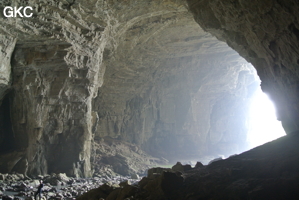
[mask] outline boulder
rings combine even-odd
[[[56,175],[57,179],[62,182],[67,182],[71,179],[68,177],[67,177],[65,173],[60,173]]]
[[[149,178],[153,178],[158,175],[160,175],[165,171],[171,171],[171,170],[170,168],[166,168],[157,167],[149,169],[148,168],[147,177]]]
[[[172,169],[174,171],[184,172],[192,169],[191,165],[182,165],[181,162],[177,162],[176,165],[173,166]]]
[[[0,180],[4,181],[7,175],[8,174],[1,174],[0,172]]]
[[[58,174],[53,174],[50,176],[46,178],[45,178],[44,182],[47,183],[51,184],[52,185],[58,185],[69,182],[71,179],[68,177],[67,177],[65,173],[60,173]]]

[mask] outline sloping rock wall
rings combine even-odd
[[[219,39],[224,41],[241,55],[254,65],[262,81],[261,86],[263,91],[268,94],[275,103],[277,110],[277,115],[287,133],[291,133],[299,130],[298,124],[299,116],[299,106],[298,81],[299,77],[298,68],[298,63],[299,55],[298,51],[299,37],[298,38],[299,30],[298,18],[299,2],[290,0],[286,1],[279,0],[271,1],[221,0],[188,0],[189,7],[195,19],[203,29],[213,34]]]

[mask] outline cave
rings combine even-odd
[[[295,187],[299,185],[296,170],[296,143],[299,129],[298,60],[299,29],[298,18],[299,3],[293,0],[283,1],[207,0],[129,0],[125,1],[109,0],[65,0],[27,1],[0,1],[0,50],[0,97],[1,101],[0,114],[0,173],[20,173],[26,176],[35,177],[62,173],[75,178],[92,177],[107,171],[125,176],[138,174],[145,177],[148,168],[156,166],[165,167],[178,161],[193,165],[194,169],[180,174],[165,170],[160,177],[148,177],[140,181],[139,189],[146,191],[138,193],[132,185],[129,192],[135,191],[135,199],[168,199],[225,199],[265,199],[269,197],[284,199],[297,195]],[[250,150],[253,146],[248,145],[251,106],[253,97],[260,88],[274,103],[277,118],[288,135]],[[3,12],[6,6],[31,6],[32,17],[4,17]],[[208,164],[210,159],[221,157],[219,161]],[[121,188],[114,191],[121,198]],[[268,193],[276,189],[277,195]],[[199,165],[196,161],[202,162],[204,166]],[[215,194],[216,187],[221,188]],[[207,187],[213,188],[207,192]]]

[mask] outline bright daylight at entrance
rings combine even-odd
[[[261,91],[259,88],[254,95],[252,101],[250,112],[250,122],[248,138],[249,147],[252,148],[286,135],[281,124],[276,118],[275,108],[273,103],[266,94]]]

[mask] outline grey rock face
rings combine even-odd
[[[1,61],[0,68],[0,99],[2,99],[7,89],[10,88],[11,80],[11,65],[10,60],[11,62],[11,56],[16,44],[16,39],[12,37],[4,35],[0,35],[0,57]]]
[[[26,158],[29,162],[28,174],[43,174],[49,171],[62,171],[77,176],[90,176],[92,172],[90,164],[91,130],[91,116],[92,110],[91,101],[96,95],[97,89],[100,84],[102,55],[106,41],[105,36],[108,32],[108,28],[104,30],[109,19],[105,20],[105,24],[100,22],[94,23],[95,20],[87,19],[84,3],[74,5],[70,2],[60,3],[53,1],[46,2],[34,1],[28,4],[34,8],[34,17],[24,19],[23,23],[17,18],[1,18],[1,33],[19,40],[17,45],[12,63],[14,71],[13,77],[14,81],[12,87],[14,94],[11,107],[12,121],[16,137],[15,142],[16,149],[26,151]],[[11,5],[10,2],[2,1],[1,6]],[[27,2],[14,1],[15,4],[20,6]],[[11,52],[7,49],[7,56]]]

